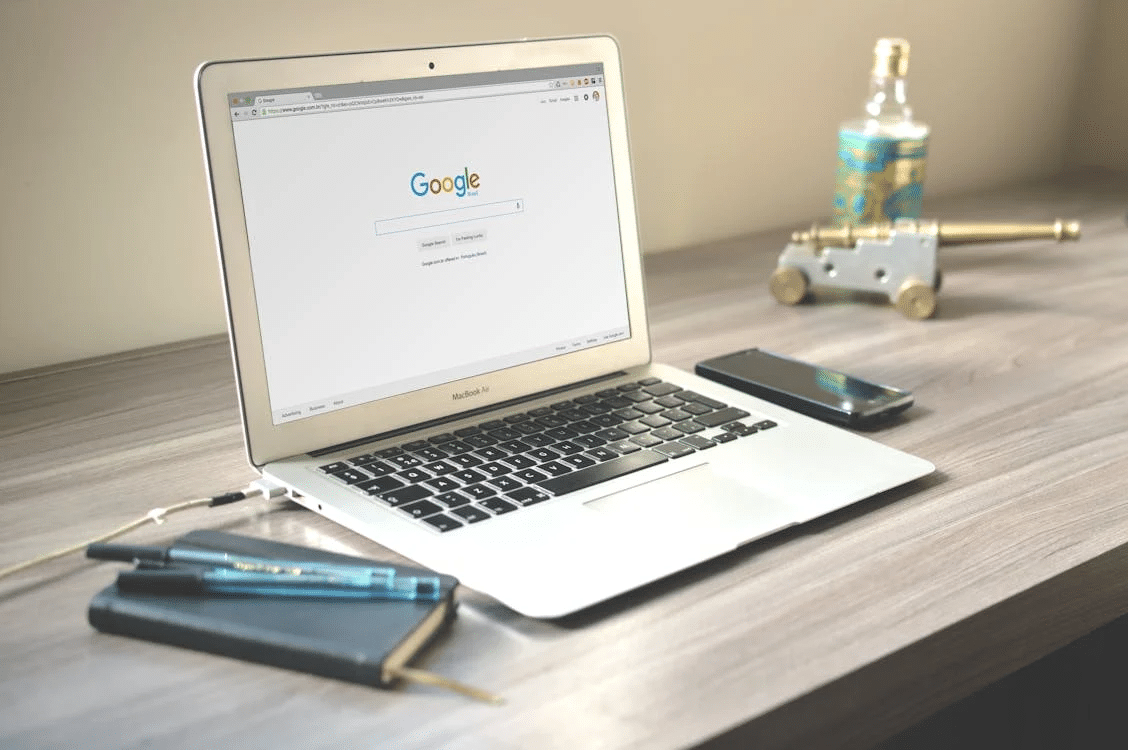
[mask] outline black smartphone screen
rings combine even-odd
[[[834,370],[758,349],[749,349],[705,361],[697,365],[698,374],[737,389],[807,414],[843,423],[854,424],[890,416],[912,405],[912,395],[907,391],[877,384]]]

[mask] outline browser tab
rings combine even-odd
[[[255,106],[272,105],[278,105],[302,103],[313,102],[314,98],[312,92],[299,92],[297,93],[290,93],[256,96],[254,102]]]

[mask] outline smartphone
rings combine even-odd
[[[909,391],[874,383],[840,372],[757,348],[753,348],[702,361],[696,365],[695,372],[701,376],[790,409],[822,420],[852,427],[872,427],[888,420],[910,407],[914,397]]]

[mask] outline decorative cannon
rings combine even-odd
[[[857,226],[813,227],[808,231],[797,231],[779,257],[777,267],[770,278],[770,289],[774,297],[783,304],[793,305],[802,301],[813,287],[875,292],[886,296],[902,314],[911,319],[923,319],[933,316],[936,306],[936,295],[941,283],[941,273],[937,263],[937,250],[940,246],[1033,239],[1077,240],[1080,236],[1080,224],[1076,221],[1039,224],[946,223],[900,218],[894,222]]]

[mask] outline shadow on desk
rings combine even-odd
[[[1057,750],[1063,748],[1121,748],[1128,745],[1128,723],[1125,719],[1124,706],[1128,691],[1128,617],[1122,617],[939,712],[877,746],[878,750],[947,750],[951,748],[991,748],[995,750]]]

